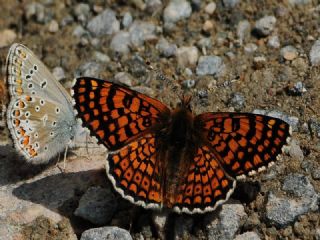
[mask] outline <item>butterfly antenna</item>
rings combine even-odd
[[[164,83],[164,86],[168,88],[173,92],[177,94],[179,95],[177,96],[182,96],[182,90],[180,84],[179,84],[175,81],[167,77],[160,69],[156,68],[151,65],[150,61],[147,60],[145,63],[146,63],[148,70],[154,73],[156,77],[157,80],[159,80]]]

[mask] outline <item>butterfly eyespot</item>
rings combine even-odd
[[[31,94],[34,95],[37,93],[34,91],[32,91]]]
[[[54,132],[50,132],[50,135],[51,137],[54,136]]]
[[[40,105],[42,105],[42,107],[45,103],[45,102],[42,98],[40,101]]]
[[[38,133],[35,133],[34,136],[36,138],[40,137],[39,136]]]
[[[28,119],[24,121],[26,122],[24,123],[29,124],[29,120]]]
[[[32,69],[28,72],[32,75],[33,75],[34,71]]]
[[[45,146],[44,149],[46,152],[48,150],[48,146]]]
[[[57,107],[55,110],[55,111],[58,115],[60,112],[60,108]]]
[[[28,74],[26,76],[26,80],[31,80],[32,77]]]
[[[28,86],[29,89],[32,89],[33,88],[33,84],[31,83],[29,83]]]
[[[40,106],[36,106],[35,109],[36,112],[39,112],[40,110]]]
[[[33,68],[36,72],[38,69],[37,65],[34,65]]]
[[[41,82],[40,85],[41,88],[45,88],[47,84],[47,80],[45,80]]]
[[[35,142],[34,146],[36,147],[34,148],[39,148],[39,143],[37,142]]]
[[[57,122],[55,120],[53,123],[52,121],[52,126],[56,126]]]
[[[26,118],[30,117],[31,113],[28,111],[26,112],[25,113],[25,117],[28,117]]]

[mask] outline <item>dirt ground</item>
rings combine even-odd
[[[259,233],[260,239],[317,239],[314,230],[319,227],[320,222],[319,211],[305,214],[297,219],[308,231],[296,232],[294,223],[285,227],[279,227],[269,223],[264,218],[266,197],[269,192],[277,192],[281,187],[283,179],[290,173],[299,173],[307,175],[316,192],[320,192],[320,180],[312,177],[310,171],[302,167],[302,163],[310,162],[320,170],[320,139],[310,124],[311,120],[320,124],[320,67],[310,65],[309,52],[315,40],[319,39],[320,31],[320,1],[312,1],[305,5],[292,6],[287,1],[261,0],[250,1],[243,0],[236,7],[230,8],[224,7],[222,1],[216,1],[217,8],[211,16],[203,10],[208,1],[202,1],[200,10],[193,10],[189,18],[179,21],[173,30],[165,30],[157,33],[158,39],[162,36],[179,47],[184,46],[197,46],[197,42],[202,38],[207,37],[211,39],[212,47],[207,49],[207,55],[221,56],[227,69],[223,76],[191,76],[195,81],[195,86],[191,88],[182,87],[184,92],[197,96],[204,91],[207,97],[201,98],[194,97],[193,111],[197,113],[205,112],[234,111],[235,107],[230,100],[235,92],[242,95],[245,101],[239,110],[243,112],[251,112],[256,109],[277,110],[300,120],[292,136],[304,154],[304,160],[285,155],[276,165],[278,174],[270,181],[263,173],[245,181],[252,183],[258,181],[261,189],[249,203],[244,203],[242,194],[234,197],[242,202],[248,215],[255,213],[259,215],[261,224],[249,230]],[[18,1],[0,0],[0,30],[11,29],[17,34],[14,41],[26,45],[36,53],[49,69],[62,66],[66,74],[65,87],[73,79],[77,67],[91,59],[94,52],[98,51],[108,55],[112,61],[102,64],[103,68],[97,77],[109,79],[119,72],[128,72],[134,77],[133,86],[146,86],[153,90],[154,96],[172,107],[179,100],[175,93],[163,87],[161,82],[155,78],[147,81],[150,72],[133,70],[133,55],[149,61],[165,75],[181,85],[190,78],[185,72],[184,67],[178,66],[176,57],[167,58],[159,55],[155,47],[157,41],[153,40],[145,42],[143,47],[131,49],[130,54],[118,57],[109,47],[112,35],[99,37],[100,44],[96,45],[86,43],[72,34],[79,22],[75,20],[55,32],[48,32],[48,23],[38,23],[34,17],[26,19],[26,6],[32,2],[28,0]],[[32,222],[20,226],[21,239],[69,239],[69,233],[75,231],[77,236],[94,225],[74,217],[69,213],[57,226],[46,218],[38,218]],[[280,48],[271,48],[267,44],[270,36],[260,37],[251,32],[244,44],[240,45],[236,34],[238,22],[245,19],[253,26],[258,19],[270,15],[276,16],[277,22],[272,34],[278,36],[281,44]],[[135,4],[124,1],[87,1],[91,9],[89,19],[97,14],[93,7],[104,9],[108,7],[115,11],[119,20],[126,12],[130,12],[134,18],[163,27],[162,10],[152,15],[138,9]],[[46,12],[59,23],[68,15],[74,16],[73,7],[80,2],[73,0],[56,1],[42,0]],[[204,222],[195,225],[187,238],[206,239]],[[292,44],[297,50],[297,56],[291,60],[282,59],[279,49]],[[130,228],[127,223],[122,223],[115,219],[112,224],[130,229],[133,237],[137,238],[144,223],[140,219],[138,226]],[[307,90],[301,94],[293,94],[289,91],[298,82],[302,82]],[[203,23],[209,19],[213,22],[213,27],[209,34],[203,31]],[[245,43],[253,43],[258,47],[255,52],[249,53],[244,50]],[[149,219],[151,212],[139,209],[136,213]],[[5,96],[5,87],[1,81],[0,96]],[[2,63],[8,46],[1,49]],[[263,56],[266,60],[258,64],[254,59]],[[69,209],[74,209],[79,199],[75,198]],[[152,238],[158,238],[156,230],[152,227]],[[196,66],[190,66],[191,71],[195,72]],[[196,215],[194,221],[203,217]],[[5,158],[6,154],[2,152],[0,157]],[[2,98],[2,102],[6,102],[7,98]],[[200,48],[198,55],[202,55]]]

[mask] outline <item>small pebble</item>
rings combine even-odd
[[[258,57],[254,57],[253,60],[255,69],[260,69],[264,67],[265,65],[267,60],[266,59],[264,56],[256,56]]]
[[[199,76],[208,75],[219,76],[223,74],[225,70],[225,65],[223,62],[222,58],[218,56],[201,56],[199,59],[198,64],[196,70],[196,74]]]
[[[60,81],[66,78],[64,70],[62,67],[55,67],[52,71],[53,74],[58,81]]]
[[[145,41],[154,40],[158,39],[157,38],[156,33],[156,27],[153,23],[147,22],[138,21],[134,21],[132,25],[130,26],[129,31],[131,44],[135,47],[139,47],[143,46]]]
[[[185,0],[171,0],[163,12],[163,16],[165,27],[171,27],[173,23],[174,24],[180,20],[184,19],[189,18],[192,12],[192,10],[190,2]]]
[[[156,46],[156,48],[160,53],[160,55],[167,57],[171,57],[175,55],[177,51],[177,47],[176,44],[171,44],[164,38],[160,38]]]
[[[3,29],[5,30],[0,31],[0,48],[6,47],[12,44],[15,40],[17,36],[17,35],[13,30],[7,29]]]
[[[239,0],[223,0],[223,3],[226,8],[233,8],[241,1]]]
[[[253,232],[245,232],[245,233],[238,235],[233,239],[235,240],[259,240],[261,239],[257,233]]]
[[[268,40],[267,46],[268,45],[270,47],[275,48],[279,48],[280,46],[280,41],[278,36],[271,36]]]
[[[207,33],[210,33],[212,30],[214,26],[212,21],[210,20],[206,20],[204,24],[203,25],[202,30]]]
[[[242,43],[247,39],[249,39],[251,31],[251,26],[248,20],[243,20],[239,22],[237,26],[237,36],[239,39],[240,45],[244,44]]]
[[[90,61],[80,65],[76,70],[74,74],[75,77],[77,78],[82,76],[86,76],[86,77],[90,76],[95,77],[99,77],[102,70],[102,65],[94,61]]]
[[[129,33],[124,31],[120,31],[114,35],[109,46],[112,51],[116,53],[127,54],[130,52],[130,47],[131,43],[130,39],[130,35]]]
[[[304,159],[304,154],[300,146],[297,142],[296,140],[292,139],[291,141],[288,149],[286,148],[285,147],[285,152],[290,155],[292,159],[299,160],[297,161],[302,162]]]
[[[57,21],[53,20],[51,20],[48,27],[48,31],[51,33],[54,33],[58,31],[59,29],[59,25]]]
[[[288,2],[292,5],[303,5],[308,4],[312,2],[312,0],[288,0]]]
[[[255,52],[258,48],[258,46],[256,44],[252,43],[248,43],[244,46],[244,50],[245,52],[250,54]]]
[[[133,18],[130,12],[126,12],[123,17],[122,22],[123,27],[125,28],[129,27],[132,23],[133,22]]]
[[[88,35],[88,33],[81,25],[77,25],[74,29],[72,33],[73,36],[80,38],[83,36]]]
[[[117,73],[114,77],[114,81],[117,83],[118,83],[131,87],[133,86],[133,79],[131,75],[125,72],[121,72]]]
[[[120,29],[120,22],[117,20],[115,12],[109,9],[107,9],[95,17],[90,20],[87,25],[87,29],[95,36],[99,37],[100,36],[107,35],[111,35],[114,33],[118,32]]]
[[[83,232],[81,236],[80,240],[132,240],[132,238],[127,230],[122,229],[118,227],[111,227],[107,226],[109,227],[93,228],[89,229]]]
[[[256,21],[255,28],[255,29],[258,34],[259,35],[265,37],[263,36],[267,36],[271,34],[275,26],[276,22],[276,18],[273,16],[266,16]]]
[[[306,90],[304,83],[300,81],[296,83],[291,87],[290,87],[287,89],[288,95],[295,96],[302,96],[303,93],[307,92],[307,88]]]
[[[212,15],[216,9],[216,4],[215,2],[211,2],[205,6],[205,12],[209,14],[210,15]]]
[[[313,45],[310,51],[309,55],[311,63],[314,66],[319,66],[320,64],[320,40],[317,40]]]
[[[182,47],[178,48],[176,52],[176,56],[178,64],[180,67],[195,66],[198,60],[198,50],[196,47],[192,46],[190,47]]]
[[[244,94],[242,94],[238,92],[234,92],[236,93],[232,93],[230,98],[228,104],[229,107],[233,107],[235,111],[241,111],[245,106],[245,99],[243,95]]]
[[[193,80],[189,79],[191,80],[186,80],[182,82],[182,84],[185,88],[189,88],[189,89],[194,87],[196,82],[196,81],[192,79]]]
[[[87,20],[90,14],[90,8],[89,4],[84,3],[81,3],[77,4],[74,8],[74,15],[76,16],[77,20],[83,23],[85,23]]]
[[[281,57],[285,59],[286,60],[291,61],[298,57],[298,52],[296,48],[290,45],[288,46],[284,46],[286,47],[281,48],[280,53]]]
[[[35,2],[28,4],[25,8],[25,13],[26,19],[30,20],[33,16],[35,16],[38,23],[44,23],[45,21],[45,7],[40,3]]]
[[[162,7],[162,1],[160,0],[147,0],[146,3],[146,11],[150,13],[156,13],[154,12],[159,11]]]

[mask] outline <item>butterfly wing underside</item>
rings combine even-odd
[[[279,119],[267,116],[247,113],[204,113],[196,117],[197,126],[203,134],[203,138],[219,161],[226,172],[231,176],[235,178],[241,178],[248,175],[254,175],[256,171],[260,171],[273,164],[282,150],[289,140],[291,132],[290,125]]]
[[[27,160],[33,163],[43,163],[47,162],[58,153],[63,151],[74,135],[76,123],[70,97],[66,91],[39,59],[26,47],[20,44],[13,44],[10,49],[8,54],[6,67],[7,71],[7,82],[10,98],[10,100],[7,111],[7,124],[16,148]]]

